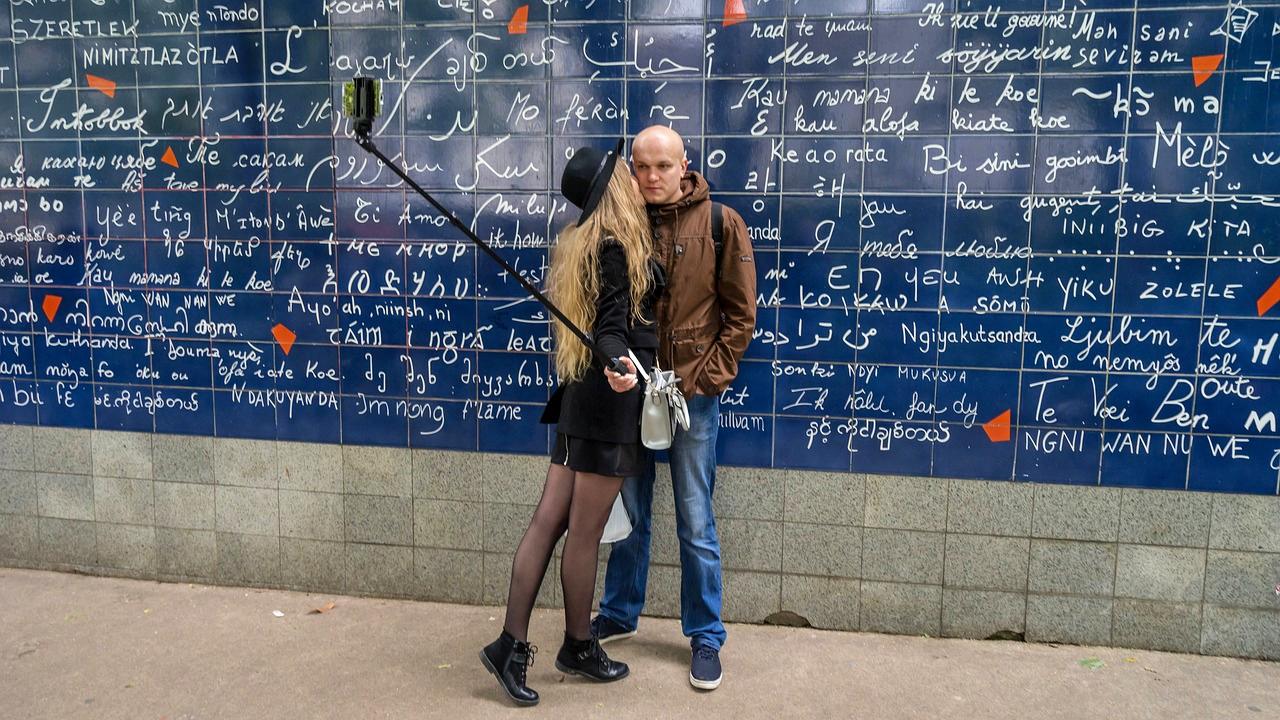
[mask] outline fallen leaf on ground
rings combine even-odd
[[[1098,658],[1094,657],[1091,657],[1080,660],[1079,663],[1081,666],[1092,670],[1096,670],[1105,667],[1105,662]]]
[[[437,665],[437,669],[447,669],[451,668],[451,664],[445,663],[447,664],[443,664]]]
[[[336,607],[336,603],[331,601],[323,606],[316,608],[312,609],[308,614],[321,614],[326,613]]]
[[[1126,657],[1123,662],[1130,663],[1134,663],[1136,662],[1136,658],[1130,657]]]

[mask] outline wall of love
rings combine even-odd
[[[488,451],[547,452],[549,434],[536,417],[554,382],[546,313],[413,193],[356,147],[336,107],[342,83],[358,72],[384,80],[385,110],[376,127],[378,143],[535,282],[543,280],[549,243],[571,215],[555,189],[568,149],[664,122],[686,136],[692,162],[750,225],[759,273],[759,326],[738,380],[722,399],[721,458],[731,464],[1277,494],[1280,489],[1280,208],[1280,3],[1164,0],[396,0],[13,0],[0,6],[0,420],[25,424]]]

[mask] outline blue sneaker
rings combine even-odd
[[[601,615],[597,615],[591,622],[590,627],[591,633],[601,645],[614,641],[634,637],[637,633],[637,629],[629,630],[617,623]]]
[[[722,671],[718,649],[705,645],[698,645],[693,647],[689,679],[692,686],[702,690],[714,690],[720,686],[722,679]]]

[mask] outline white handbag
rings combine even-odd
[[[662,371],[656,362],[651,373],[647,373],[635,354],[628,349],[628,354],[638,373],[646,382],[640,419],[640,438],[645,447],[654,450],[668,449],[672,443],[677,425],[688,431],[690,421],[686,401],[679,387],[680,380],[673,371]]]

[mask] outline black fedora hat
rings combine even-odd
[[[576,224],[584,223],[597,207],[614,172],[616,164],[622,153],[624,140],[619,138],[613,150],[606,152],[590,147],[577,148],[565,167],[561,180],[561,194],[582,211]]]

